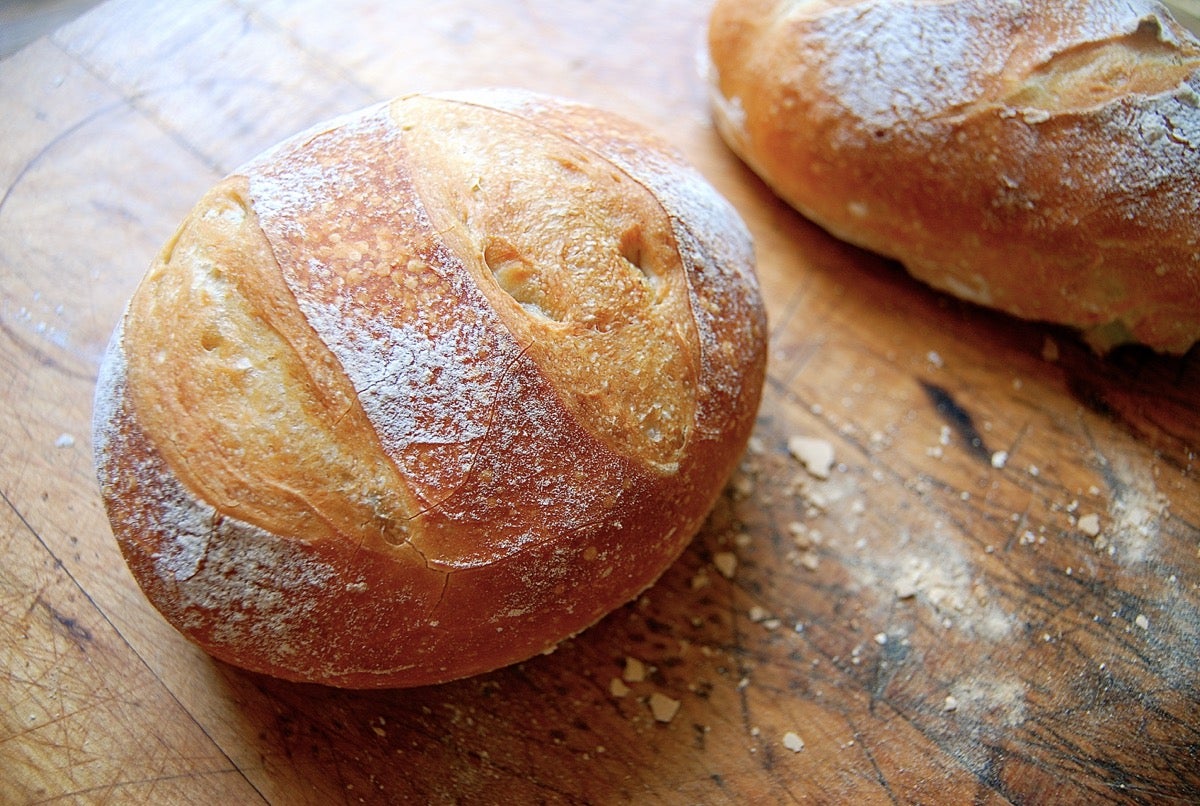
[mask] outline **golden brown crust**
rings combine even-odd
[[[716,119],[728,143],[790,204],[841,238],[902,261],[912,274],[945,291],[1024,317],[1079,326],[1100,349],[1131,339],[1168,352],[1185,352],[1200,336],[1200,134],[1200,44],[1157,3],[1096,0],[1087,3],[896,0],[808,2],[719,0],[709,25]]]
[[[527,658],[585,627],[650,584],[694,534],[749,437],[764,375],[765,327],[747,232],[731,208],[670,149],[612,115],[524,92],[403,98],[299,135],[244,167],[204,197],[142,282],[110,347],[97,392],[97,466],[114,531],[139,584],[168,619],[212,654],[240,666],[284,677],[353,687],[413,685],[449,680]]]

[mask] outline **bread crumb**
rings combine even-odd
[[[1000,469],[1004,468],[1008,459],[1008,455],[1007,451],[1001,450],[997,450],[991,454],[991,465],[993,468]]]
[[[904,600],[916,597],[918,577],[914,575],[905,579],[898,581],[895,586],[895,593],[898,599]]]
[[[753,477],[743,473],[739,473],[733,480],[730,486],[733,496],[738,500],[744,500],[752,496],[755,490],[755,481]]]
[[[55,447],[60,448],[68,448],[74,446],[75,442],[74,436],[68,433],[64,432],[55,441]]]
[[[1058,345],[1054,340],[1047,336],[1044,340],[1041,354],[1043,359],[1048,362],[1057,362],[1060,357],[1060,353]]]
[[[613,677],[610,682],[609,689],[612,696],[618,698],[625,698],[630,692],[630,688],[619,678]]]
[[[795,544],[797,548],[804,549],[810,548],[812,544],[811,538],[808,532],[808,527],[800,521],[792,521],[786,526],[787,530],[792,536]]]
[[[649,698],[648,703],[655,720],[661,723],[669,723],[675,716],[679,710],[681,705],[680,701],[671,698],[658,692],[654,692]]]
[[[646,668],[644,663],[638,659],[626,656],[625,661],[625,666],[622,675],[623,680],[627,682],[640,682],[645,680],[646,674]]]
[[[691,579],[691,590],[697,590],[706,587],[710,584],[710,580],[705,569],[701,568]]]
[[[928,351],[926,358],[930,365],[936,368],[940,368],[944,366],[944,361],[938,352],[934,351]]]
[[[721,575],[728,579],[732,579],[736,573],[737,563],[737,558],[735,554],[731,552],[717,552],[713,557],[713,563]]]
[[[819,479],[828,479],[834,462],[834,450],[831,443],[823,439],[796,436],[789,439],[787,445],[788,450],[802,465],[811,475]]]
[[[1099,517],[1096,513],[1091,513],[1080,517],[1077,524],[1080,531],[1089,537],[1094,539],[1100,534],[1101,528]]]
[[[955,712],[958,708],[958,700],[952,695],[948,695],[945,699],[943,705],[943,710],[947,712]]]
[[[795,753],[802,751],[805,746],[801,737],[793,731],[789,731],[784,734],[782,742],[785,748]]]
[[[1139,614],[1135,619],[1134,622],[1136,626],[1144,630],[1149,630],[1149,622],[1148,617],[1143,614]]]

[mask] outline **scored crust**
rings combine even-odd
[[[765,328],[748,235],[731,207],[668,147],[611,115],[542,96],[499,91],[402,98],[298,135],[234,173],[202,198],[140,285],[110,346],[96,400],[97,461],[110,520],[134,575],[167,619],[217,657],[267,674],[346,686],[414,685],[452,679],[527,658],[582,629],[653,582],[697,530],[750,434],[765,369]]]
[[[1156,2],[1095,0],[1083,3],[902,0],[787,2],[780,0],[719,0],[709,28],[715,118],[725,140],[786,201],[832,234],[902,262],[914,276],[958,296],[1020,316],[1078,326],[1099,350],[1133,339],[1167,352],[1185,352],[1200,336],[1200,146],[1200,43]]]

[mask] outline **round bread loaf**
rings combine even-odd
[[[765,368],[765,323],[748,232],[734,210],[680,155],[639,127],[590,107],[516,91],[480,91],[397,99],[300,134],[236,171],[204,196],[160,254],[131,300],[103,361],[93,422],[98,473],[108,514],[127,563],[149,599],[175,627],[216,658],[271,676],[348,687],[394,687],[436,683],[494,669],[549,650],[650,586],[695,535],[744,449],[758,408]]]
[[[725,140],[786,202],[839,238],[901,261],[914,276],[954,295],[1022,317],[1076,326],[1101,351],[1126,341],[1139,341],[1161,351],[1182,353],[1200,338],[1200,43],[1159,4],[1142,0],[1036,0],[1029,2],[978,0],[717,0],[709,27],[715,119]]]

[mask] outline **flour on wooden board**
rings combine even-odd
[[[1129,459],[1118,454],[1105,460],[1114,481],[1112,495],[1108,508],[1109,521],[1102,532],[1098,532],[1097,540],[1104,539],[1097,548],[1106,548],[1117,561],[1126,564],[1139,564],[1153,561],[1157,555],[1156,549],[1159,541],[1161,525],[1167,514],[1168,502],[1155,483],[1149,467],[1135,466]]]

